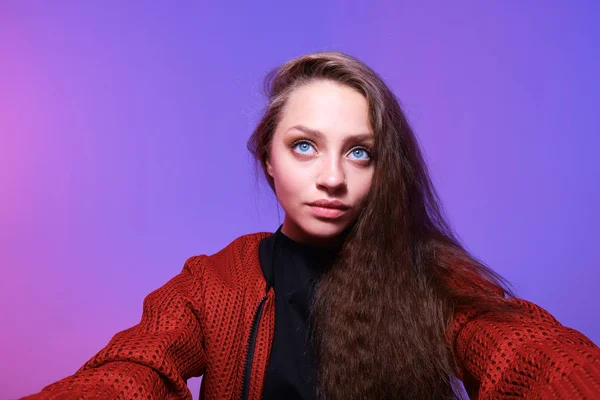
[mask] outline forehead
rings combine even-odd
[[[351,135],[361,133],[371,133],[369,118],[368,102],[364,96],[353,88],[330,81],[316,81],[297,88],[291,93],[287,101],[277,131],[285,132],[295,125],[300,125],[323,132],[327,137]]]

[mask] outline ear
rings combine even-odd
[[[265,162],[266,166],[267,173],[272,177],[273,177],[273,169],[270,160],[267,158]]]

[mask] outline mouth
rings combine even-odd
[[[336,209],[346,210],[350,208],[349,206],[338,200],[321,199],[314,202],[308,204],[308,205],[313,206],[325,208],[329,208]]]
[[[313,214],[318,217],[329,219],[335,219],[340,217],[347,212],[348,209],[325,207],[313,205],[309,205]]]

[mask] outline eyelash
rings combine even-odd
[[[368,158],[369,159],[362,159],[358,161],[365,161],[372,160],[372,156],[371,152],[368,148],[361,146],[356,146],[349,151],[352,152],[358,149],[362,150],[367,154]],[[310,145],[311,145],[314,149],[315,145],[312,141],[304,139],[294,141],[291,145],[292,150],[298,145],[304,143],[306,143]]]

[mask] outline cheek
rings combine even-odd
[[[272,165],[273,169],[273,177],[275,184],[275,190],[278,198],[282,204],[282,205],[294,200],[299,200],[303,191],[306,189],[308,183],[306,175],[301,173],[302,171],[294,167],[290,162],[286,162],[286,160],[274,160]]]
[[[357,183],[357,194],[361,201],[364,201],[370,190],[372,184],[373,176],[373,171],[370,171],[370,173],[364,175]]]
[[[291,171],[287,170],[283,170],[283,172],[275,173],[275,186],[278,196],[284,196],[289,197],[296,196],[302,192],[305,185],[304,179]]]

